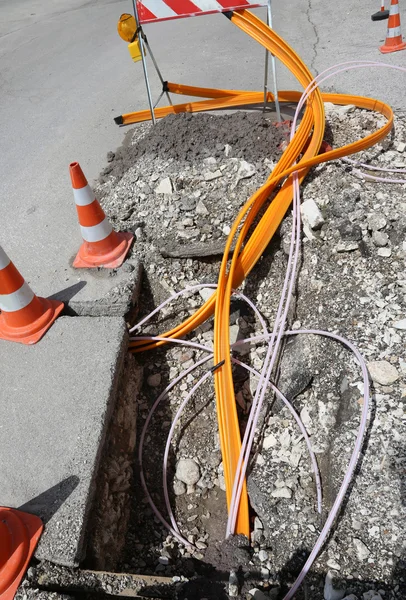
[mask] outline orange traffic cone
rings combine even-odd
[[[401,29],[399,6],[398,0],[391,0],[386,40],[384,45],[379,48],[381,53],[389,53],[402,50],[406,48],[406,43],[403,42]]]
[[[73,263],[74,268],[93,268],[97,267],[114,268],[119,267],[124,261],[133,241],[134,235],[128,232],[115,232],[90,187],[78,162],[70,163],[70,173],[81,232],[84,241]]]
[[[13,600],[20,582],[27,568],[43,529],[43,525],[40,518],[30,514],[17,510],[0,506],[0,600]]]
[[[61,312],[64,306],[63,302],[37,297],[28,285],[0,246],[0,339],[27,344],[34,344],[39,341]]]

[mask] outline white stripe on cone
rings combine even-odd
[[[399,5],[391,5],[390,10],[390,15],[394,15],[399,14]]]
[[[81,231],[83,239],[87,242],[96,242],[104,240],[113,230],[111,225],[106,216],[103,221],[97,225],[88,227],[80,226]]]
[[[34,293],[25,281],[20,289],[12,293],[0,295],[0,310],[7,312],[14,312],[24,308],[32,301],[34,297]]]
[[[75,204],[79,206],[86,206],[94,202],[95,196],[90,186],[88,185],[84,187],[79,189],[73,189]]]
[[[0,270],[4,269],[6,267],[10,264],[10,260],[6,253],[4,251],[0,245]]]
[[[400,36],[401,36],[401,28],[399,25],[398,27],[390,28],[388,30],[387,34],[387,38],[394,38]]]

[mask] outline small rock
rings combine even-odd
[[[150,387],[157,387],[160,385],[161,381],[161,374],[157,373],[152,375],[151,375],[147,378],[147,382]]]
[[[237,182],[243,179],[249,178],[253,176],[256,172],[255,166],[251,164],[244,160],[242,160],[240,164],[240,166],[237,173]]]
[[[256,461],[255,461],[257,465],[261,466],[265,464],[265,460],[263,456],[259,453],[256,458]]]
[[[107,154],[107,162],[109,162],[109,163],[113,161],[115,157],[115,153],[111,151],[110,150]]]
[[[396,368],[387,361],[373,361],[368,363],[368,369],[372,379],[375,383],[379,383],[381,385],[389,385],[393,383],[398,380],[399,374]]]
[[[361,540],[357,538],[353,538],[353,544],[357,554],[358,559],[362,561],[364,561],[369,557],[370,553],[369,549],[366,546]]]
[[[213,172],[209,172],[204,175],[204,179],[208,182],[214,180],[223,176],[222,172],[219,170],[217,170]]]
[[[230,571],[229,580],[229,590],[228,588],[229,597],[238,597],[239,593],[239,585],[238,578],[235,572],[236,571]]]
[[[200,215],[205,216],[209,214],[209,212],[208,210],[203,202],[204,201],[199,200],[198,204],[196,206],[196,213]]]
[[[260,519],[256,516],[254,520],[254,530],[263,530],[263,525]]]
[[[182,495],[186,493],[186,485],[181,481],[177,479],[175,479],[173,483],[173,490],[175,495],[178,496]]]
[[[178,480],[190,486],[196,485],[200,478],[200,470],[198,464],[192,459],[179,459],[176,469],[176,476]]]
[[[203,288],[199,290],[199,294],[202,298],[205,302],[206,301],[215,293],[215,289],[211,288]]]
[[[277,441],[276,437],[272,434],[266,436],[263,441],[263,446],[264,450],[267,450],[277,445]]]
[[[229,144],[225,144],[224,151],[226,157],[228,157],[230,154],[232,148]]]
[[[307,222],[311,229],[315,230],[320,228],[324,224],[324,219],[317,205],[314,200],[310,199],[301,204],[301,213],[303,217],[303,220]]]
[[[345,589],[335,589],[333,586],[333,574],[329,571],[326,576],[325,580],[324,591],[324,600],[342,600],[345,594]]]
[[[354,112],[355,108],[356,108],[355,105],[350,104],[348,105],[347,105],[336,107],[336,111],[337,111],[339,115],[345,115],[349,113]]]
[[[374,590],[369,590],[369,591],[364,593],[363,596],[363,600],[382,600],[382,596],[377,592]]]
[[[390,248],[379,248],[377,252],[378,255],[382,257],[388,258],[391,256],[392,252]]]
[[[168,176],[167,178],[163,179],[155,189],[155,193],[160,194],[171,194],[173,193],[173,189],[171,180]]]
[[[402,142],[398,142],[395,146],[396,150],[401,153],[403,153],[405,151],[406,147],[406,143]]]
[[[158,559],[159,563],[163,565],[168,565],[169,563],[169,558],[166,556],[160,556]]]
[[[260,550],[258,554],[258,557],[261,562],[266,562],[268,559],[268,553],[264,550]]]
[[[343,600],[358,600],[358,599],[354,594],[350,594],[352,595],[349,595],[342,599]]]
[[[387,223],[386,219],[384,215],[379,213],[376,213],[369,215],[367,221],[368,225],[368,229],[374,231],[378,231],[384,228],[386,228],[385,227]]]
[[[219,475],[218,473],[218,479],[217,477],[218,483],[218,487],[224,491],[226,491],[226,487],[224,475],[220,473]]]
[[[354,241],[349,241],[338,244],[336,247],[336,251],[339,253],[347,252],[351,252],[358,249],[359,247],[358,242]]]
[[[269,596],[265,595],[262,591],[257,588],[254,588],[248,591],[247,600],[269,600]]]
[[[406,319],[402,319],[393,323],[392,326],[393,327],[400,330],[406,330]]]
[[[379,231],[374,231],[372,235],[372,239],[374,244],[378,247],[383,247],[387,245],[389,241],[389,238],[387,234],[383,232]]]
[[[350,221],[346,220],[340,224],[338,228],[341,236],[342,240],[347,241],[360,241],[362,238],[362,231],[359,225],[355,223],[351,223]]]
[[[275,498],[285,498],[290,499],[292,496],[292,492],[289,488],[285,487],[283,487],[272,491],[271,495]]]

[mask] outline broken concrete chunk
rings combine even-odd
[[[322,215],[320,210],[314,200],[310,199],[301,204],[301,213],[304,221],[309,225],[311,229],[316,230],[320,228],[324,224],[324,219]]]
[[[217,170],[213,172],[207,172],[204,176],[205,181],[209,182],[210,181],[214,180],[223,176],[222,172],[219,170]]]
[[[402,320],[397,321],[392,324],[393,327],[400,330],[406,330],[406,319],[402,319]]]
[[[366,546],[361,540],[357,538],[353,538],[353,544],[356,551],[357,556],[360,561],[365,561],[368,557],[370,555],[370,551],[369,550]]]
[[[396,368],[391,364],[387,361],[383,360],[384,361],[373,361],[368,363],[368,369],[370,374],[373,381],[382,385],[389,385],[393,383],[398,380],[399,374]]]
[[[172,194],[173,192],[173,188],[171,180],[168,176],[167,178],[163,179],[155,189],[155,193],[160,194]]]

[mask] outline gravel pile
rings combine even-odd
[[[314,544],[337,493],[353,447],[361,413],[363,387],[360,369],[350,353],[338,343],[316,336],[290,337],[282,355],[278,384],[302,418],[316,454],[323,484],[323,512],[317,512],[314,476],[304,441],[288,412],[270,394],[263,414],[248,479],[253,531],[251,541],[238,536],[224,543],[226,504],[212,377],[192,398],[176,430],[169,457],[168,476],[171,504],[181,532],[195,548],[184,547],[160,525],[147,503],[138,480],[135,486],[130,528],[121,569],[127,571],[189,578],[179,597],[192,599],[241,597],[248,600],[279,599],[294,580]],[[373,385],[368,432],[351,489],[333,531],[296,598],[318,600],[384,600],[405,598],[406,436],[406,207],[405,184],[374,183],[360,178],[359,169],[342,161],[315,167],[302,187],[303,249],[289,327],[335,331],[355,343],[367,362]],[[228,115],[181,115],[164,119],[154,128],[139,126],[127,140],[127,145],[112,155],[95,191],[116,227],[136,232],[135,254],[145,263],[141,317],[171,294],[193,284],[216,282],[220,253],[239,208],[262,183],[278,159],[287,137],[287,128],[275,126],[268,115],[239,113]],[[243,286],[243,292],[255,302],[272,328],[285,271],[292,220],[288,214],[274,239]],[[209,362],[177,386],[157,410],[145,442],[144,466],[151,495],[166,518],[162,488],[162,459],[168,431],[175,413],[196,379],[213,363]],[[140,400],[137,426],[141,429],[155,399],[171,380],[201,357],[197,351],[177,346],[137,355],[145,374]],[[328,141],[334,148],[369,134],[380,125],[383,117],[350,107],[327,106]],[[406,118],[398,114],[392,138],[354,158],[382,167],[406,168]],[[143,329],[143,333],[157,334],[188,317],[213,291],[206,287],[199,294],[176,302]],[[256,335],[260,328],[251,312],[240,299],[231,302],[231,341]],[[239,415],[244,428],[257,381],[239,366],[234,373]],[[253,344],[242,347],[238,357],[260,371],[267,348]],[[211,347],[213,339],[212,321],[206,322],[188,338]]]
[[[353,166],[339,162],[316,167],[303,186],[303,250],[291,326],[336,331],[354,342],[368,362],[373,384],[373,399],[367,438],[352,489],[333,533],[316,563],[304,591],[314,599],[353,595],[357,600],[403,598],[406,594],[404,577],[405,457],[406,358],[404,348],[406,320],[406,203],[403,184],[362,182]],[[279,385],[301,415],[312,440],[323,482],[323,515],[317,514],[314,478],[303,440],[287,411],[269,397],[249,475],[250,501],[256,515],[250,547],[246,542],[242,558],[227,552],[228,560],[220,560],[226,519],[224,478],[217,430],[213,385],[210,379],[187,406],[173,442],[168,474],[172,505],[182,533],[197,549],[183,547],[158,524],[140,492],[136,493],[132,527],[128,540],[125,567],[170,575],[207,576],[214,582],[221,572],[224,597],[258,588],[269,597],[293,579],[313,545],[335,497],[351,453],[363,401],[360,369],[348,352],[337,343],[315,336],[292,338],[285,348]],[[287,133],[261,114],[238,113],[226,116],[190,115],[167,118],[133,146],[138,161],[119,178],[114,170],[100,186],[104,206],[119,227],[135,229],[138,241],[134,251],[144,259],[148,297],[143,312],[172,293],[195,283],[215,282],[220,260],[203,254],[220,240],[223,245],[233,218],[242,204],[263,181],[278,158]],[[244,285],[244,292],[254,300],[272,327],[286,262],[291,223],[289,214],[267,252]],[[172,417],[198,375],[190,375],[169,396],[156,415],[146,441],[145,466],[154,499],[163,512],[161,458]],[[187,348],[173,348],[140,356],[147,374],[140,407],[141,424],[158,393],[182,370],[190,367],[200,354]],[[328,141],[335,147],[367,135],[381,124],[381,116],[349,107],[337,108],[327,105]],[[355,158],[383,167],[406,168],[405,119],[399,115],[393,138]],[[208,289],[167,309],[145,332],[157,333],[186,317],[212,292]],[[241,300],[235,300],[232,307],[231,339],[251,336],[258,332],[258,324]],[[246,417],[257,381],[240,368],[235,371],[237,399],[242,423]],[[243,349],[242,359],[260,370],[266,348],[254,345]],[[212,323],[206,323],[190,339],[211,346],[213,337]],[[184,258],[164,258],[162,250],[183,248]],[[226,581],[239,567],[245,576],[235,584]],[[205,588],[201,597],[221,597],[213,582],[213,595]],[[164,153],[155,141],[165,139]]]

